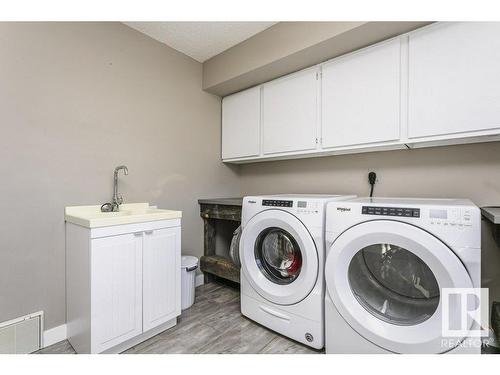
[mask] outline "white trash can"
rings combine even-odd
[[[198,259],[193,256],[182,256],[181,259],[181,309],[183,310],[189,308],[194,303],[195,297],[195,282],[196,270],[198,267]]]

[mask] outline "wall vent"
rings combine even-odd
[[[43,317],[43,312],[42,311],[0,323],[0,354],[25,354],[34,352],[42,347]]]

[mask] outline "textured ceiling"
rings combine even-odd
[[[247,39],[256,34],[272,26],[276,22],[125,22],[125,24],[201,62],[203,62],[208,59]]]

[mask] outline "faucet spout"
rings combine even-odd
[[[117,166],[114,171],[115,175],[117,175],[119,171],[119,170],[123,170],[125,175],[128,175],[128,170],[127,166],[123,165],[119,166]]]

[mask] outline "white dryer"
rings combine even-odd
[[[279,333],[317,349],[324,348],[324,285],[323,270],[325,255],[324,228],[325,222],[326,202],[350,199],[354,196],[322,195],[273,195],[244,197],[242,211],[242,233],[240,243],[241,281],[241,311],[243,315]]]
[[[480,340],[471,337],[471,330],[478,327],[462,308],[460,294],[445,299],[446,288],[480,288],[480,213],[478,208],[469,200],[448,200],[361,198],[346,202],[333,202],[327,206],[326,233],[327,257],[325,264],[325,277],[327,289],[325,300],[326,353],[480,353]],[[464,326],[462,319],[465,315],[465,335],[461,336],[443,336],[443,314],[452,322],[446,327],[453,329]],[[467,304],[477,304],[476,299],[467,299]],[[444,298],[449,309],[442,310]]]

